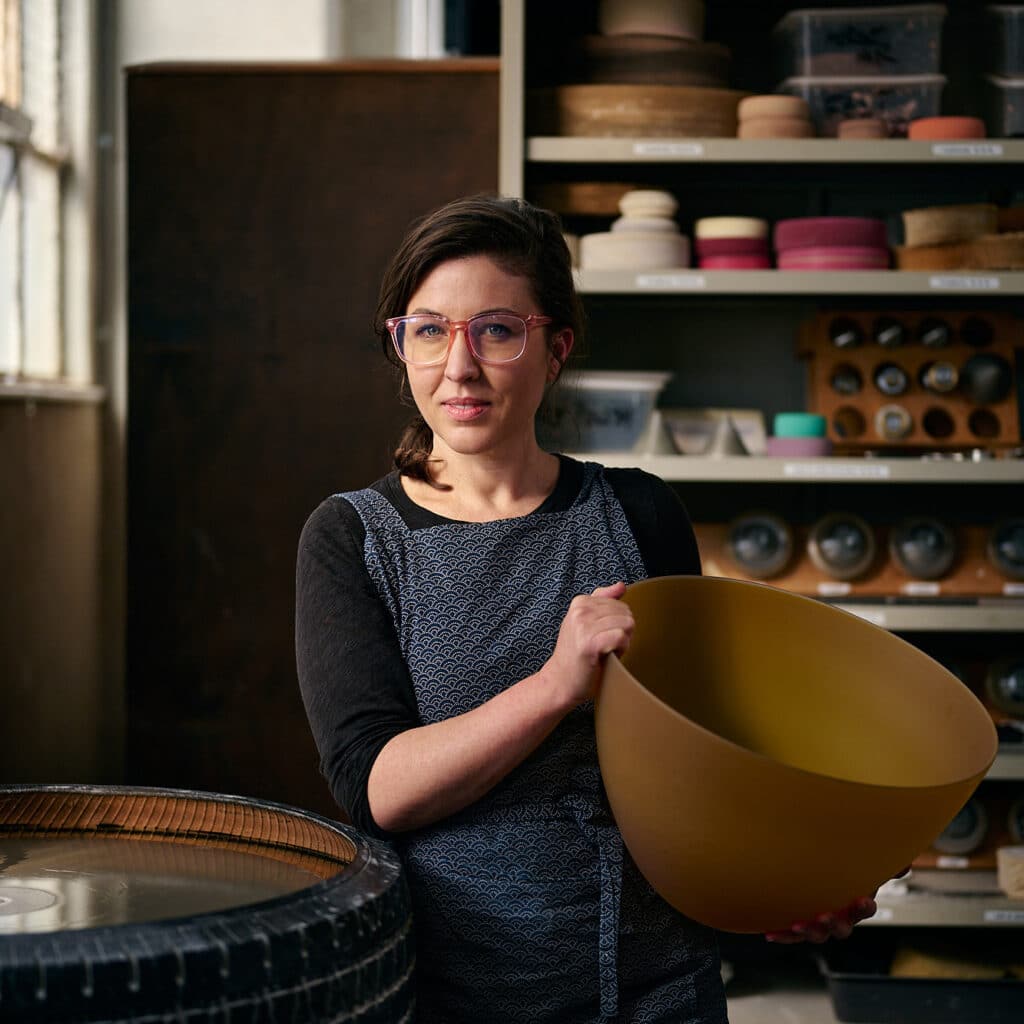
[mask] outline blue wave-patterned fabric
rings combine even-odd
[[[397,838],[412,892],[417,939],[418,1019],[422,1024],[482,1024],[615,1021],[720,1024],[727,1018],[714,933],[680,915],[656,895],[632,863],[610,814],[598,767],[591,703],[572,711],[531,756],[477,803],[435,825]],[[424,724],[439,721],[472,709],[541,667],[550,655],[572,596],[618,580],[635,581],[647,575],[625,513],[598,465],[586,464],[579,496],[568,510],[485,523],[446,522],[411,530],[386,497],[371,489],[344,494],[366,526],[365,559],[370,576],[393,618]]]

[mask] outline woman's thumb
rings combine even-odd
[[[606,597],[616,599],[622,596],[625,592],[626,588],[626,584],[621,581],[617,581],[609,585],[595,588],[592,592],[593,596]]]

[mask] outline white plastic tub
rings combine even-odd
[[[542,415],[537,429],[541,442],[548,449],[571,451],[620,451],[632,449],[642,439],[659,396],[673,375],[662,372],[589,370],[568,375],[557,384],[549,399],[547,413]]]
[[[775,58],[782,77],[809,76],[884,76],[936,74],[940,69],[941,31],[947,8],[940,4],[917,4],[886,7],[831,9],[802,9],[789,12],[775,25],[772,38]]]

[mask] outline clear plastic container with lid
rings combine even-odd
[[[830,9],[802,9],[788,12],[773,29],[773,53],[780,77],[813,76],[890,76],[935,74],[940,69],[941,31],[947,8],[943,4],[917,4],[902,6]]]
[[[1024,76],[1024,4],[991,4],[984,9],[985,39],[984,70],[1008,77]]]
[[[1005,77],[989,74],[986,78],[986,124],[990,136],[999,138],[1020,137],[1024,136],[1024,74],[1020,77]]]
[[[905,136],[910,122],[916,119],[940,115],[942,92],[947,80],[943,75],[882,77],[791,77],[776,86],[776,92],[803,96],[808,102],[817,133],[825,137],[836,137],[839,121],[855,118],[873,118],[885,121],[891,137]]]

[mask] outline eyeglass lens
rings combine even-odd
[[[483,314],[470,318],[467,331],[470,350],[480,359],[491,362],[509,361],[518,358],[524,350],[526,338],[526,324],[522,318],[508,314]],[[395,326],[394,335],[400,354],[410,363],[426,364],[440,361],[447,355],[451,325],[445,318],[427,315],[403,317]]]

